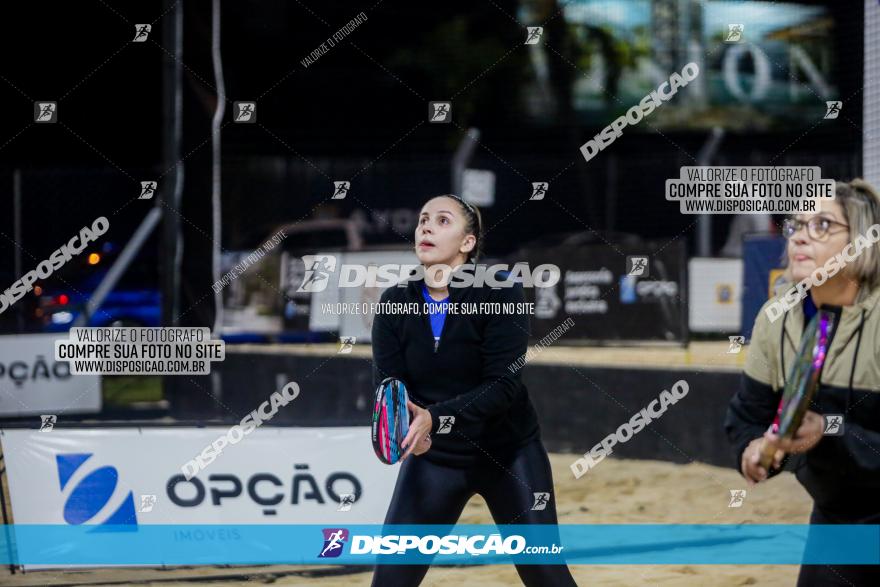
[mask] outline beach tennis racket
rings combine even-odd
[[[372,421],[372,442],[376,455],[383,463],[391,465],[397,463],[404,452],[401,445],[408,432],[410,416],[407,407],[408,396],[406,387],[403,381],[389,377],[382,381],[376,390]]]
[[[771,431],[781,438],[792,438],[800,426],[816,392],[819,380],[840,316],[840,307],[822,306],[804,330],[799,349],[789,373]],[[768,470],[773,461],[775,450],[766,443],[761,452],[760,465]]]

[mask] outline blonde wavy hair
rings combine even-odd
[[[835,200],[841,208],[845,221],[849,226],[849,237],[852,241],[858,235],[865,235],[870,227],[880,223],[880,193],[869,183],[863,179],[857,178],[849,182],[836,182],[835,191]],[[875,244],[866,248],[855,260],[847,264],[842,273],[860,285],[857,301],[861,301],[872,290],[880,285],[880,252]],[[794,281],[788,266],[787,246],[782,261],[785,271],[782,277],[789,283]]]

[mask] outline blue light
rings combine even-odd
[[[51,319],[53,324],[65,324],[70,323],[73,319],[73,313],[65,311],[55,312],[57,313],[52,314]]]

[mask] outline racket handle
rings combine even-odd
[[[776,449],[766,442],[763,442],[761,449],[759,463],[761,467],[762,467],[769,472],[775,456]]]

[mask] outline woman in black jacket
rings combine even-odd
[[[786,220],[783,231],[788,239],[786,283],[777,290],[781,294],[766,302],[755,321],[741,385],[729,404],[725,425],[728,436],[735,448],[736,467],[751,485],[776,475],[790,461],[798,480],[814,500],[810,524],[880,524],[880,251],[875,243],[880,234],[880,195],[862,179],[836,185],[836,199],[823,201],[819,212]],[[782,439],[767,430],[773,421],[806,324],[823,304],[841,307],[840,319],[821,374],[818,390],[794,439]],[[880,585],[880,566],[803,564],[797,587]],[[784,312],[776,305],[784,292],[833,260],[839,254],[846,265],[829,279],[815,281],[805,298]],[[768,471],[758,463],[765,444],[774,449],[776,456]],[[823,416],[842,416],[836,434],[827,434]],[[817,541],[808,539],[807,553],[815,552]]]
[[[489,283],[462,287],[444,280],[435,280],[429,267],[446,264],[460,275],[471,273],[483,241],[479,210],[455,196],[439,196],[428,201],[422,208],[415,233],[416,253],[429,279],[409,279],[404,286],[387,288],[380,302],[430,304],[434,309],[429,315],[378,313],[371,327],[375,385],[387,377],[396,377],[406,384],[410,397],[411,424],[403,445],[405,451],[385,524],[455,524],[469,499],[476,493],[484,498],[496,524],[557,524],[550,462],[542,444],[535,410],[514,364],[526,353],[530,323],[526,313],[504,314],[444,313],[447,304],[524,303],[522,284],[493,289]],[[401,587],[421,584],[429,565],[376,565],[372,585]],[[525,585],[576,585],[566,565],[516,565],[520,577]],[[499,281],[507,281],[508,275],[498,272]]]

